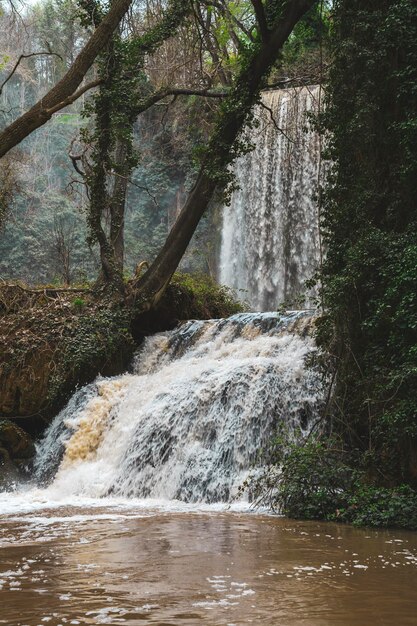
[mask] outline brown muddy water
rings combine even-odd
[[[55,626],[72,624],[176,625],[238,626],[252,624],[279,626],[367,626],[371,625],[404,626],[417,625],[417,535],[412,533],[361,530],[334,524],[295,522],[271,516],[238,512],[198,511],[177,512],[170,510],[115,506],[73,507],[9,513],[0,518],[0,623],[9,626]]]

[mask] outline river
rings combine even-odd
[[[0,509],[8,512],[0,520],[0,623],[9,626],[56,626],[68,624],[184,625],[233,626],[256,624],[275,626],[366,626],[370,624],[406,626],[417,624],[417,535],[409,532],[363,530],[335,524],[293,521],[275,516],[177,503],[156,504],[152,501],[90,500],[47,504],[31,492],[30,496],[5,494],[0,496]]]
[[[126,375],[97,381],[78,391],[51,424],[38,446],[30,483],[17,485],[7,493],[0,493],[0,623],[9,626],[55,626],[71,624],[233,626],[256,624],[271,626],[367,626],[371,624],[404,626],[417,624],[417,534],[368,531],[338,525],[296,522],[250,510],[239,487],[251,473],[263,466],[262,450],[280,428],[293,433],[305,433],[318,421],[327,387],[319,372],[307,364],[317,351],[310,330],[314,320],[305,312],[291,312],[283,316],[276,313],[243,313],[224,320],[189,322],[172,331],[147,338]]]

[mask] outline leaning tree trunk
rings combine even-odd
[[[0,135],[0,158],[4,155],[29,135],[36,129],[43,125],[50,119],[61,103],[67,100],[77,89],[100,52],[104,49],[112,36],[113,32],[127,11],[132,0],[114,0],[108,13],[103,19],[92,35],[87,43],[65,75],[49,92],[28,111],[5,129]]]
[[[283,45],[297,23],[308,10],[314,5],[316,0],[291,0],[283,5],[281,14],[267,32],[262,28],[263,34],[261,42],[241,72],[229,96],[225,98],[221,113],[210,141],[207,153],[195,183],[164,245],[153,264],[138,282],[136,288],[138,293],[144,295],[141,299],[143,308],[150,308],[158,302],[178,265],[217,187],[221,187],[222,174],[234,159],[233,146],[249,115],[257,99],[264,80],[278,56]]]

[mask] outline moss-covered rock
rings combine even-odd
[[[0,361],[0,415],[7,417],[35,416],[39,415],[50,416],[64,404],[69,395],[77,386],[89,382],[99,374],[108,375],[116,374],[126,369],[133,353],[134,344],[130,331],[130,317],[127,310],[118,302],[102,301],[88,290],[75,292],[50,289],[40,290],[31,290],[24,287],[2,285],[0,289],[1,352]]]
[[[14,461],[22,461],[31,459],[34,455],[35,451],[35,447],[31,438],[24,430],[9,420],[0,420],[0,447],[7,452],[10,458]]]
[[[144,335],[174,328],[181,321],[192,319],[212,319],[228,317],[243,310],[243,305],[235,300],[230,290],[226,287],[220,285],[210,277],[204,274],[175,273],[173,277],[156,308],[149,312],[134,315],[132,319],[132,334],[138,341]]]

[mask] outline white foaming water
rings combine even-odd
[[[262,99],[266,108],[261,107],[255,112],[260,125],[249,132],[249,139],[255,146],[253,151],[238,159],[234,167],[238,189],[232,195],[231,206],[224,208],[220,265],[220,282],[239,292],[239,296],[247,300],[252,309],[263,311],[276,309],[281,303],[292,301],[305,292],[305,281],[312,277],[320,258],[319,220],[317,203],[315,199],[320,167],[320,137],[309,126],[307,114],[318,110],[320,99],[320,86],[307,87],[272,91],[263,94]]]
[[[162,502],[208,503],[229,502],[252,467],[262,463],[259,454],[279,424],[306,429],[311,419],[316,419],[323,397],[323,388],[319,375],[305,364],[305,358],[316,349],[307,331],[312,319],[303,314],[294,312],[283,317],[275,313],[239,314],[225,320],[189,322],[170,332],[158,334],[147,339],[135,360],[134,373],[107,379],[100,379],[77,393],[66,407],[55,419],[39,447],[35,467],[38,479],[49,486],[18,493],[8,510],[12,513],[23,508],[34,511],[58,502],[99,506],[103,496],[116,507],[148,499],[148,507]]]

